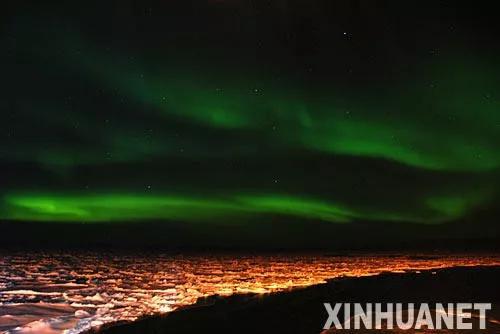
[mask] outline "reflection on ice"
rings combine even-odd
[[[389,256],[385,255],[371,256],[364,255],[347,257],[314,255],[252,256],[231,255],[211,256],[194,256],[137,254],[133,255],[93,253],[88,252],[71,254],[15,253],[5,254],[0,257],[0,333],[79,333],[90,328],[117,321],[132,321],[141,316],[172,311],[179,307],[195,303],[199,297],[214,295],[228,295],[236,293],[266,293],[291,288],[321,283],[328,279],[343,276],[360,276],[373,275],[385,271],[394,271],[416,270],[464,265],[500,265],[500,258],[481,256],[449,256],[435,257]]]

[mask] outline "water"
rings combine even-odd
[[[457,266],[500,265],[500,256],[466,256],[448,255],[437,257],[395,255],[353,256],[295,255],[251,256],[233,255],[206,256],[202,255],[137,254],[131,255],[92,252],[76,253],[8,253],[0,256],[0,333],[72,334],[80,333],[91,328],[118,321],[133,321],[142,316],[169,312],[183,306],[195,303],[198,298],[217,294],[228,295],[239,293],[265,293],[322,283],[328,279],[345,276],[355,277],[373,275],[387,271],[396,272]]]

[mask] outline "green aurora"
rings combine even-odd
[[[423,89],[413,89],[404,83],[387,96],[378,97],[375,101],[363,102],[355,98],[346,102],[334,88],[325,88],[307,101],[292,87],[286,90],[278,83],[266,82],[265,78],[244,81],[226,76],[218,80],[210,80],[213,74],[176,73],[180,70],[165,70],[162,75],[147,72],[147,66],[135,71],[128,66],[113,65],[112,57],[105,59],[101,56],[91,53],[76,61],[101,84],[117,89],[120,93],[148,106],[168,117],[182,117],[194,123],[222,130],[242,129],[267,135],[262,129],[279,127],[270,144],[285,148],[296,147],[354,156],[383,158],[418,167],[441,170],[453,170],[476,171],[497,169],[500,165],[498,150],[500,116],[498,112],[500,105],[498,96],[492,96],[489,87],[498,87],[500,83],[497,75],[500,71],[489,68],[454,62],[453,66],[444,65],[432,72],[440,85],[446,86],[444,94],[435,93],[433,83]],[[358,93],[369,97],[373,92]],[[239,78],[253,75],[238,74]],[[424,78],[415,78],[424,83]],[[87,59],[93,59],[88,65]]]
[[[111,194],[104,195],[72,196],[48,196],[38,195],[8,196],[5,200],[11,211],[6,218],[15,220],[52,221],[85,221],[89,222],[112,221],[123,221],[141,219],[169,219],[201,221],[220,220],[228,216],[236,219],[253,214],[275,214],[309,218],[333,222],[348,222],[353,219],[361,219],[400,220],[419,221],[418,217],[395,216],[394,213],[372,213],[349,209],[325,202],[303,198],[264,195],[260,196],[238,196],[226,199],[208,199],[173,196],[159,196]],[[459,198],[431,198],[428,202],[428,209],[435,210],[433,220],[445,219],[457,217],[466,212],[471,203]]]
[[[389,221],[423,223],[452,222],[498,204],[500,179],[500,64],[479,52],[457,56],[459,48],[452,48],[438,57],[407,64],[410,69],[385,77],[361,72],[353,80],[344,80],[344,75],[305,79],[286,66],[262,64],[246,57],[227,63],[216,57],[230,49],[169,48],[167,41],[155,52],[139,51],[125,44],[107,44],[75,29],[73,22],[63,33],[51,25],[40,31],[14,23],[7,29],[15,39],[4,38],[8,51],[2,56],[6,74],[2,106],[0,155],[6,180],[1,190],[0,219],[17,221],[58,222],[112,222],[154,220],[194,221],[199,222],[225,221],[232,224],[250,217],[280,216],[337,223],[360,221]]]

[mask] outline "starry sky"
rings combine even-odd
[[[147,222],[203,233],[224,226],[229,237],[243,234],[257,238],[264,232],[276,239],[299,240],[315,234],[307,227],[348,228],[351,237],[376,229],[404,229],[411,226],[411,233],[447,226],[438,233],[465,236],[485,224],[498,235],[500,192],[500,50],[497,42],[499,23],[488,5],[463,7],[452,1],[405,2],[345,1],[229,1],[141,1],[123,0],[76,4],[25,2],[4,9],[0,32],[2,77],[0,107],[0,219],[9,226],[63,226],[70,231],[85,225],[119,229],[125,235],[129,226]],[[25,227],[24,232],[36,240],[36,233]],[[279,228],[268,231],[269,225],[279,221]]]

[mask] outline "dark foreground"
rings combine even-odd
[[[483,302],[492,303],[492,310],[488,312],[487,330],[433,331],[429,330],[415,331],[377,330],[367,331],[359,330],[355,331],[341,330],[340,333],[404,333],[500,333],[500,267],[464,267],[417,273],[390,273],[369,277],[340,279],[324,284],[291,291],[265,295],[243,295],[224,298],[214,297],[199,301],[195,306],[187,308],[162,316],[147,318],[133,323],[113,326],[98,332],[103,334],[154,333],[309,333],[320,333],[328,315],[323,306],[324,302],[336,303],[341,302],[359,303],[373,302],[432,303]]]

